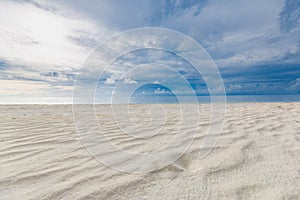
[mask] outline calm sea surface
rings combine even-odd
[[[229,95],[231,96],[226,96],[226,101],[229,103],[250,102],[300,102],[300,95]],[[174,96],[151,96],[147,97],[132,98],[129,103],[180,103],[178,102],[185,103],[192,103],[196,101],[194,100],[193,100],[189,97],[182,97],[180,100]],[[211,97],[209,96],[198,96],[197,99],[199,103],[210,103],[211,101]],[[215,98],[216,102],[220,101],[224,98],[216,96]]]

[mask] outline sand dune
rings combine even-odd
[[[227,112],[223,130],[215,147],[206,158],[199,158],[200,149],[209,125],[209,105],[199,105],[201,109],[200,128],[196,135],[190,148],[175,162],[164,168],[147,173],[136,174],[119,171],[106,166],[90,155],[81,141],[76,131],[72,111],[72,105],[0,105],[0,199],[300,199],[300,103],[245,103],[243,104],[228,104]],[[118,114],[114,117],[120,117],[120,126],[137,137],[128,136],[121,131],[109,114],[110,107],[102,105],[96,107],[98,122],[114,145],[131,152],[142,153],[160,148],[169,144],[177,133],[178,127],[187,137],[180,140],[183,144],[191,139],[189,135],[195,119],[186,119],[186,123],[180,125],[180,117],[177,112],[173,112],[176,105],[165,105],[167,114],[166,120],[162,121],[158,116],[151,119],[145,111],[149,109],[149,105],[134,105],[135,111],[130,120],[139,125],[131,129],[125,125],[129,121]],[[116,163],[128,163],[129,167],[132,160],[118,157],[118,152],[111,151],[104,156]],[[175,151],[182,144],[177,144],[169,148]],[[83,123],[90,123],[89,118],[84,118]],[[157,127],[149,126],[151,120]],[[145,164],[156,165],[145,160]],[[154,110],[154,114],[161,111]]]

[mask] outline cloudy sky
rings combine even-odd
[[[204,47],[218,67],[223,79],[227,95],[246,94],[278,94],[283,95],[300,93],[300,0],[234,0],[230,1],[224,0],[88,0],[0,0],[0,103],[72,103],[73,85],[80,68],[95,47],[115,34],[134,28],[149,27],[160,27],[172,29],[183,33],[191,37]],[[113,92],[114,85],[119,81],[129,85],[137,84],[142,75],[138,77],[130,76],[120,80],[119,75],[126,67],[140,65],[144,66],[144,76],[151,74],[147,69],[156,73],[157,79],[146,87],[139,88],[138,93],[149,95],[171,95],[167,88],[159,85],[161,79],[168,79],[167,74],[158,66],[167,65],[181,72],[191,84],[197,95],[204,95],[208,94],[205,83],[196,73],[191,66],[179,57],[165,52],[150,50],[143,50],[122,56],[112,64],[113,68],[100,81],[96,92],[109,95]],[[186,92],[178,86],[183,96]],[[160,64],[154,61],[160,59]]]

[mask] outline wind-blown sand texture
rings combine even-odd
[[[208,124],[205,110],[209,110],[207,105],[198,105],[203,107],[202,111],[201,128],[189,150],[185,153],[173,164],[167,167],[150,173],[136,174],[121,172],[105,166],[91,156],[81,143],[75,129],[71,105],[0,105],[0,199],[117,199],[292,199],[300,199],[300,103],[238,103],[236,104],[228,104],[226,117],[222,133],[213,151],[205,159],[199,159],[199,152]],[[141,144],[138,139],[120,141],[118,130],[104,112],[99,112],[99,119],[115,142],[126,149],[139,150]],[[164,142],[168,140],[162,133],[152,137],[153,141],[159,141]],[[188,131],[190,124],[182,124],[182,131]],[[145,105],[134,105],[141,110],[146,109]],[[107,106],[102,105],[98,110],[108,110]],[[172,122],[168,130],[172,132]],[[142,115],[136,118],[143,121]],[[172,111],[172,105],[167,105]]]

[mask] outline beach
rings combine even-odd
[[[210,104],[200,104],[201,110],[200,127],[192,141],[191,145],[176,161],[165,167],[146,173],[133,173],[122,171],[106,165],[91,155],[80,138],[76,129],[71,105],[0,105],[0,199],[132,199],[296,199],[300,199],[300,103],[228,103],[223,127],[217,142],[210,153],[204,158],[199,158],[199,152],[209,125],[208,113]],[[175,122],[169,123],[162,133],[151,136],[146,145],[141,139],[133,137],[129,139],[121,137],[122,134],[106,114],[109,109],[109,105],[97,105],[95,110],[99,122],[113,143],[123,149],[140,153],[144,151],[144,147],[156,149],[162,145],[166,146],[177,126],[176,113],[168,119]],[[147,124],[147,115],[140,114],[144,110],[149,109],[149,105],[133,105],[140,111],[133,120]],[[188,135],[192,123],[180,124],[180,131],[185,131]],[[105,155],[118,162],[117,154],[113,152]],[[172,112],[174,104],[164,105],[169,108],[167,112]],[[194,121],[187,118],[186,121]],[[148,129],[149,133],[154,130]],[[130,164],[131,160],[125,161]]]

